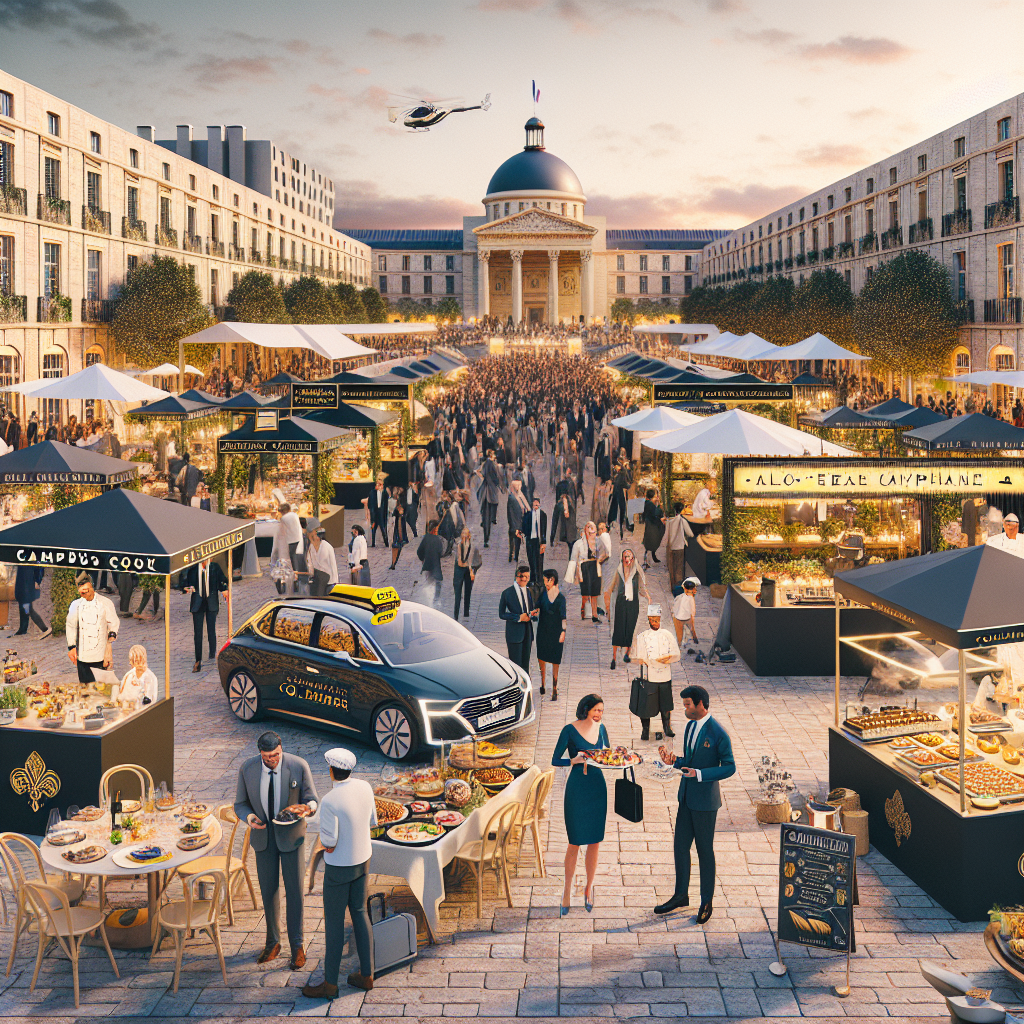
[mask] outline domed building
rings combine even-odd
[[[586,214],[586,195],[577,175],[566,162],[545,149],[545,125],[535,116],[525,124],[525,146],[494,170],[481,201],[485,215],[464,218],[462,230],[346,229],[346,233],[372,246],[375,285],[391,301],[408,297],[429,306],[448,295],[459,300],[465,320],[490,315],[505,321],[538,323],[587,322],[606,319],[616,298],[651,299],[672,307],[699,282],[701,248],[726,232],[712,230],[660,229],[607,230],[605,217]]]

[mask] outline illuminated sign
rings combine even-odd
[[[291,389],[291,406],[293,410],[337,409],[343,401],[368,401],[405,402],[409,401],[409,385],[389,383],[375,383],[368,379],[366,383],[339,384],[335,383],[310,383],[292,384]]]
[[[794,384],[764,384],[760,383],[742,384],[713,383],[696,385],[678,384],[654,384],[654,404],[665,403],[710,401],[715,402],[772,402],[793,400],[794,394]]]
[[[337,409],[339,401],[337,384],[300,383],[291,385],[291,408],[308,409]]]

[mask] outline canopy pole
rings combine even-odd
[[[170,697],[171,687],[171,674],[170,670],[171,658],[171,641],[169,612],[170,604],[170,574],[165,576],[164,597],[164,629],[165,651],[164,659],[165,679],[165,699]]]
[[[179,395],[184,392],[185,364],[185,343],[184,339],[180,339],[178,343],[178,379]]]
[[[233,549],[229,548],[227,556],[228,565],[227,580],[227,631],[229,640],[233,635],[233,611],[232,592],[233,570]]]
[[[840,723],[839,713],[840,699],[840,607],[838,590],[834,590],[835,618],[835,679],[834,702],[834,725],[838,730]]]
[[[959,699],[959,774],[960,808],[962,814],[967,812],[964,772],[965,748],[965,735],[967,726],[966,711],[966,652],[961,648],[958,652],[958,659],[959,679],[958,683]]]

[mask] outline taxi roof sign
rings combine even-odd
[[[402,599],[393,587],[373,587],[346,585],[333,586],[329,596],[348,604],[357,606],[374,613],[371,620],[372,625],[384,624],[395,618]]]

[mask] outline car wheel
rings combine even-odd
[[[262,714],[262,704],[259,687],[250,674],[245,670],[238,670],[230,677],[228,685],[228,698],[231,709],[238,719],[248,722],[259,719]]]
[[[417,749],[417,733],[415,723],[404,708],[396,704],[390,704],[380,708],[374,717],[371,731],[373,740],[379,751],[390,760],[400,761],[409,757]]]

